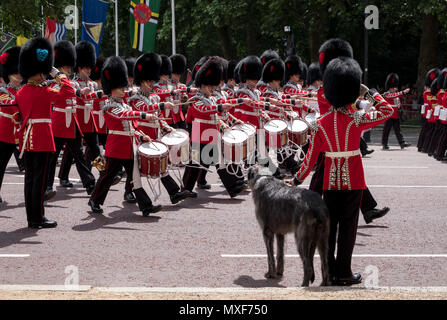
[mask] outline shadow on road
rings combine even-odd
[[[37,241],[22,241],[25,239],[37,236],[38,229],[22,228],[21,228],[11,232],[0,232],[0,248],[4,248],[12,245],[19,244],[41,244],[41,242]]]
[[[385,229],[389,228],[388,226],[376,225],[361,225],[363,226],[358,226],[358,229],[366,229],[381,228]]]
[[[270,287],[287,288],[284,286],[279,284],[279,283],[282,279],[281,278],[275,279],[253,279],[251,276],[243,275],[233,281],[234,284],[247,288],[253,288]]]

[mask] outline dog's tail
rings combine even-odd
[[[316,230],[316,241],[318,250],[320,257],[321,265],[322,279],[321,286],[327,286],[331,285],[329,274],[328,258],[329,246],[329,238],[330,226],[329,213],[327,207],[322,210],[327,211],[317,217]]]

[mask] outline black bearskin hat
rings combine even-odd
[[[269,50],[264,51],[262,55],[260,57],[261,63],[264,65],[269,61],[273,59],[280,59],[280,58],[277,52],[269,49]]]
[[[273,81],[276,80],[282,81],[284,78],[285,66],[283,61],[279,59],[272,59],[265,64],[262,73],[262,80],[264,83],[268,83]]]
[[[325,98],[336,108],[340,108],[355,102],[360,93],[360,88],[362,72],[360,67],[356,60],[346,57],[341,57],[332,60],[327,66],[323,76],[324,86],[323,84]]]
[[[159,81],[160,75],[160,71],[162,63],[162,59],[158,54],[150,52],[151,53],[144,53],[137,59],[134,70],[134,81],[137,86],[141,85],[142,81]]]
[[[173,54],[175,55],[171,55],[170,58],[172,66],[172,73],[176,74],[181,75],[185,72],[187,60],[186,61],[186,57],[181,54]]]
[[[127,87],[128,83],[128,79],[127,68],[125,63],[121,57],[115,56],[110,56],[104,63],[103,68],[101,72],[101,83],[105,94],[109,95],[113,89]]]
[[[75,47],[76,51],[76,61],[75,70],[78,71],[77,69],[80,68],[89,67],[93,70],[95,66],[96,60],[96,51],[94,45],[89,42],[84,40],[79,42],[78,42]]]
[[[13,47],[8,48],[4,53],[0,55],[0,64],[2,68],[0,74],[5,82],[5,83],[9,83],[9,80],[8,76],[10,75],[19,73],[19,57],[21,49],[21,48],[17,46],[13,46]]]
[[[170,76],[172,72],[172,65],[171,61],[169,57],[165,55],[160,55],[162,62],[160,71],[160,75],[168,75]]]
[[[91,72],[90,79],[94,81],[100,80],[101,78],[101,73],[104,63],[105,60],[104,57],[98,57],[96,61],[96,64],[94,68]]]
[[[391,88],[398,88],[399,86],[399,78],[397,74],[396,73],[392,73],[387,76],[385,84],[385,90],[387,91]]]
[[[51,43],[46,39],[38,37],[31,39],[24,44],[21,49],[19,57],[19,72],[24,80],[26,80],[30,77],[40,73],[47,74],[51,72],[53,65],[53,49]]]
[[[227,82],[228,63],[228,60],[225,59],[221,57],[219,57],[220,63],[221,61],[222,69],[222,76],[221,80],[224,80],[222,81]]]
[[[216,57],[212,57],[204,63],[200,68],[196,75],[195,82],[196,86],[199,87],[202,85],[218,86],[222,78],[223,69],[222,64],[220,58]]]
[[[230,60],[229,62],[228,60],[227,76],[227,80],[234,79],[235,79],[235,69],[238,62],[239,61],[234,60]]]
[[[260,59],[256,56],[246,56],[241,62],[241,64],[239,72],[240,81],[242,82],[246,82],[246,80],[258,80],[261,78],[263,65]]]
[[[126,65],[128,72],[128,77],[134,77],[134,68],[136,61],[137,60],[133,57],[127,56],[123,59]]]
[[[434,68],[430,70],[429,70],[426,75],[425,80],[425,87],[430,88],[431,85],[433,81],[434,80],[439,76],[440,72],[441,72],[439,68]]]
[[[195,64],[191,74],[192,80],[195,80],[195,77],[197,73],[200,68],[210,57],[211,56],[203,56],[203,57],[199,59],[199,61]]]
[[[240,60],[237,64],[234,69],[234,78],[236,83],[239,84],[241,82],[240,75],[240,70],[242,63],[243,60]]]
[[[447,68],[443,68],[445,69],[442,69],[439,76],[438,77],[438,84],[440,88],[441,89],[445,89],[444,85],[445,81],[445,80],[447,77]]]
[[[324,75],[326,67],[331,60],[338,57],[346,57],[353,58],[353,50],[350,44],[346,41],[342,39],[336,38],[327,40],[320,48],[319,51],[319,59],[321,74]]]
[[[441,89],[438,83],[438,78],[434,79],[436,80],[433,80],[432,84],[430,85],[430,89],[431,95],[436,96],[440,89]]]
[[[54,66],[57,68],[67,66],[74,67],[76,62],[76,51],[74,46],[70,41],[64,40],[63,40],[56,42],[54,45]]]
[[[313,62],[315,63],[311,63],[308,69],[306,82],[310,85],[314,82],[320,80],[322,80],[322,77],[319,64],[318,62]]]
[[[299,74],[300,78],[304,80],[304,71],[303,64],[300,57],[296,55],[291,55],[286,58],[285,63],[285,80],[288,81],[292,75]]]

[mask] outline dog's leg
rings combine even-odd
[[[266,228],[265,228],[263,232],[264,240],[266,245],[268,260],[268,271],[265,275],[266,278],[276,278],[276,270],[274,256],[274,234],[270,229]]]
[[[295,235],[296,244],[298,248],[299,253],[303,263],[303,267],[304,277],[301,286],[309,286],[309,283],[314,281],[315,277],[313,263],[313,258],[315,251],[316,245],[316,241],[313,241],[314,227],[313,225],[308,225],[306,221],[302,221],[296,230]]]
[[[331,285],[331,281],[329,275],[328,257],[329,253],[329,245],[328,241],[329,235],[329,222],[327,221],[322,224],[319,229],[318,240],[317,244],[321,262],[321,266],[322,278],[321,286],[327,286]]]
[[[282,234],[276,234],[277,248],[277,258],[276,262],[277,262],[276,268],[277,267],[276,273],[280,278],[283,274],[284,270],[284,244],[285,236]]]

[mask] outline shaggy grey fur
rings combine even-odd
[[[274,278],[283,276],[284,266],[284,238],[287,233],[294,233],[297,248],[303,263],[304,275],[302,286],[309,286],[309,282],[313,283],[315,278],[313,262],[314,253],[317,246],[321,258],[322,286],[330,285],[328,270],[328,247],[329,225],[329,212],[325,203],[319,194],[308,190],[291,186],[271,176],[270,169],[257,166],[249,168],[248,181],[252,191],[252,195],[255,205],[256,218],[262,230],[268,257],[268,271],[265,275],[266,278]],[[275,266],[273,243],[276,235],[277,245],[277,257]]]

